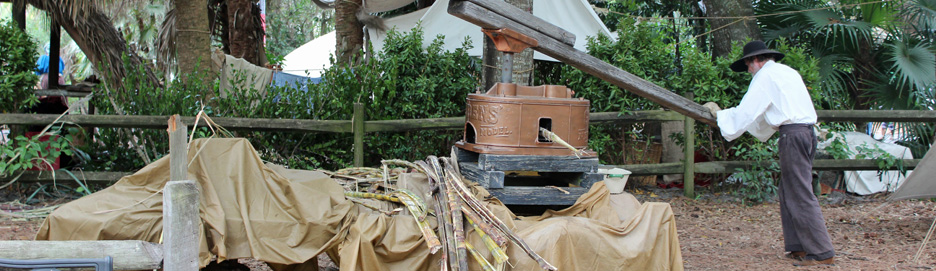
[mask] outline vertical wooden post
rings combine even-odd
[[[695,198],[694,185],[694,166],[695,144],[695,120],[687,116],[686,115],[684,122],[684,130],[685,146],[684,155],[685,153],[684,162],[684,195],[689,198]],[[693,92],[688,92],[685,96],[692,101],[693,98]]]
[[[187,174],[188,157],[187,150],[187,127],[183,124],[179,115],[172,115],[169,119],[168,128],[170,144],[170,181],[180,181],[188,179]]]
[[[60,65],[59,61],[60,57],[60,48],[61,28],[57,21],[54,17],[51,22],[50,37],[50,48],[49,52],[48,75],[47,79],[48,83],[48,89],[58,89],[59,73]]]
[[[18,27],[25,32],[26,22],[25,23],[26,14],[25,16],[26,10],[26,0],[12,0],[12,16],[13,20],[17,23]]]
[[[163,189],[163,246],[164,258],[163,269],[167,271],[197,271],[199,267],[198,257],[200,237],[199,232],[199,197],[198,188],[195,182],[191,180],[186,180],[188,160],[187,149],[187,128],[181,121],[180,115],[172,115],[169,120],[170,148],[170,180]]]
[[[364,132],[365,134],[364,123],[365,116],[364,107],[362,103],[354,103],[354,110],[353,114],[352,127],[354,139],[354,158],[353,162],[355,167],[363,167]]]

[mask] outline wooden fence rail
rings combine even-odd
[[[355,128],[352,120],[263,119],[214,117],[212,121],[230,130],[250,130],[298,132],[353,133],[356,138],[355,150],[363,150],[363,134],[375,132],[396,132],[422,130],[447,130],[464,129],[464,117],[456,117],[425,119],[380,120],[364,120],[362,127]],[[818,110],[817,115],[820,122],[882,122],[886,121],[907,122],[936,122],[936,111],[896,110],[881,111],[867,110]],[[635,176],[645,175],[682,174],[686,172],[707,173],[732,173],[739,169],[749,168],[753,162],[745,161],[725,161],[696,163],[689,160],[685,161],[694,165],[689,172],[683,163],[669,163],[638,165],[613,165],[632,171]],[[110,127],[164,129],[169,116],[70,115],[66,115],[61,120],[69,123],[89,127]],[[590,113],[589,118],[591,124],[684,121],[686,117],[674,111],[662,110],[648,110],[623,113],[613,112]],[[816,160],[814,170],[879,170],[877,164],[872,160]],[[47,125],[60,116],[52,114],[0,114],[0,124],[17,125]],[[90,182],[110,182],[130,174],[129,172],[70,172],[79,179]],[[37,181],[41,182],[72,179],[66,172],[59,171],[54,175],[49,172],[28,172],[19,179],[25,181]],[[919,159],[903,160],[904,169],[914,169]],[[182,117],[182,123],[190,127],[194,125],[195,117]],[[362,152],[355,151],[356,166],[360,166]],[[363,106],[355,106],[356,114],[363,116]],[[686,190],[688,196],[692,194],[691,188]],[[204,126],[208,124],[202,121],[197,125]]]
[[[348,120],[269,119],[213,117],[214,122],[230,130],[266,130],[296,132],[315,132],[352,133],[352,121]],[[908,122],[936,122],[936,111],[896,110],[881,111],[869,110],[818,110],[817,114],[820,122],[880,122],[885,121]],[[62,118],[63,121],[81,126],[164,129],[169,116],[99,115],[67,115]],[[425,119],[380,120],[367,120],[364,124],[364,132],[396,132],[417,130],[460,129],[464,127],[464,117],[456,117]],[[627,123],[665,121],[681,121],[685,118],[677,112],[660,110],[649,110],[626,113],[610,112],[590,113],[590,123],[601,123],[620,122]],[[46,125],[53,122],[59,115],[53,114],[0,114],[0,124],[17,125]],[[194,123],[194,117],[182,117],[182,122],[191,127]],[[198,126],[205,126],[207,122],[201,121]]]

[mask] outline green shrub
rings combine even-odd
[[[260,96],[256,90],[235,88],[225,98],[221,98],[218,82],[204,74],[189,74],[190,80],[175,80],[165,87],[149,85],[140,76],[143,71],[138,69],[123,79],[124,89],[110,91],[96,97],[93,102],[100,114],[117,114],[118,110],[130,115],[163,115],[178,114],[192,116],[203,108],[209,116],[228,117],[336,120],[351,120],[353,116],[353,103],[364,103],[368,120],[408,119],[464,116],[465,96],[477,87],[477,69],[463,48],[448,53],[442,49],[442,38],[435,38],[425,50],[422,46],[422,29],[404,34],[394,31],[388,32],[387,45],[370,62],[354,68],[334,64],[323,73],[322,81],[318,84],[266,88],[266,96]],[[260,131],[233,131],[233,135],[249,139],[264,160],[294,168],[315,168],[336,169],[352,166],[353,136],[349,134]],[[163,129],[120,129],[100,128],[97,139],[103,143],[91,150],[99,159],[94,167],[113,171],[134,170],[168,153],[168,139]],[[378,165],[381,159],[394,158],[412,160],[424,159],[427,155],[447,154],[456,139],[460,138],[461,131],[416,131],[392,133],[387,132],[366,134],[365,165]],[[212,135],[206,127],[196,130],[196,138]],[[246,75],[238,74],[231,80],[235,83],[246,79]]]
[[[38,81],[38,76],[34,73],[36,66],[36,44],[12,22],[0,23],[0,112],[5,113],[21,111],[39,103],[33,91]],[[72,140],[70,135],[60,135],[63,126],[59,123],[49,128],[43,135],[49,136],[47,140],[40,140],[40,135],[29,138],[22,135],[10,135],[11,140],[0,146],[0,177],[17,176],[26,169],[36,166],[50,166],[61,154],[72,155],[70,144]]]
[[[26,33],[20,30],[12,21],[0,24],[0,112],[12,112],[31,107],[38,102],[33,90],[39,79],[35,72],[37,58],[36,53],[36,46]]]

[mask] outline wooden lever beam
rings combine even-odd
[[[547,22],[539,17],[533,16],[530,12],[522,10],[502,0],[467,0],[486,9],[511,20],[519,23],[557,40],[562,43],[573,45],[576,38],[574,34]],[[452,2],[462,1],[456,0]]]
[[[487,2],[489,0],[454,0],[449,3],[448,12],[452,15],[487,29],[496,29],[507,28],[532,38],[538,42],[538,46],[531,48],[629,91],[659,104],[667,108],[707,124],[715,126],[716,122],[711,113],[699,104],[623,70],[585,53],[575,49],[570,45],[519,22],[532,22],[536,20],[543,21],[530,14],[522,14],[518,12],[510,12],[512,17],[506,17],[502,15],[507,10],[513,9],[519,11],[515,6],[499,7],[499,11],[495,12],[475,2]]]

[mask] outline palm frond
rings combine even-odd
[[[936,29],[936,0],[914,0],[907,7],[901,11],[900,18],[907,18],[907,24],[914,29],[916,33],[924,36],[925,37],[932,38]]]
[[[879,73],[876,74],[877,79],[873,80],[866,80],[862,83],[870,87],[866,91],[866,97],[870,97],[875,103],[875,107],[879,109],[910,109],[914,107],[914,101],[911,97],[912,90],[904,86],[901,86],[893,82],[888,80],[888,73]]]
[[[918,89],[924,89],[936,83],[936,57],[931,46],[925,43],[921,43],[911,44],[905,41],[894,41],[886,45],[889,50],[885,53],[890,56],[889,61],[893,63],[890,70],[893,76],[890,81],[896,81],[896,85],[901,87],[909,84]]]
[[[845,69],[853,60],[852,58],[841,54],[831,54],[827,55],[815,55],[819,60],[818,64],[820,79],[820,85],[825,97],[829,97],[829,109],[848,109],[852,103],[847,97],[850,97],[849,90],[855,87],[849,73]],[[813,51],[822,54],[822,50],[815,50]]]
[[[175,46],[177,33],[176,22],[176,14],[175,9],[171,9],[166,15],[158,31],[156,45],[156,55],[157,59],[156,63],[159,65],[159,69],[163,71],[167,75],[173,74],[172,67],[175,67],[176,53]]]

